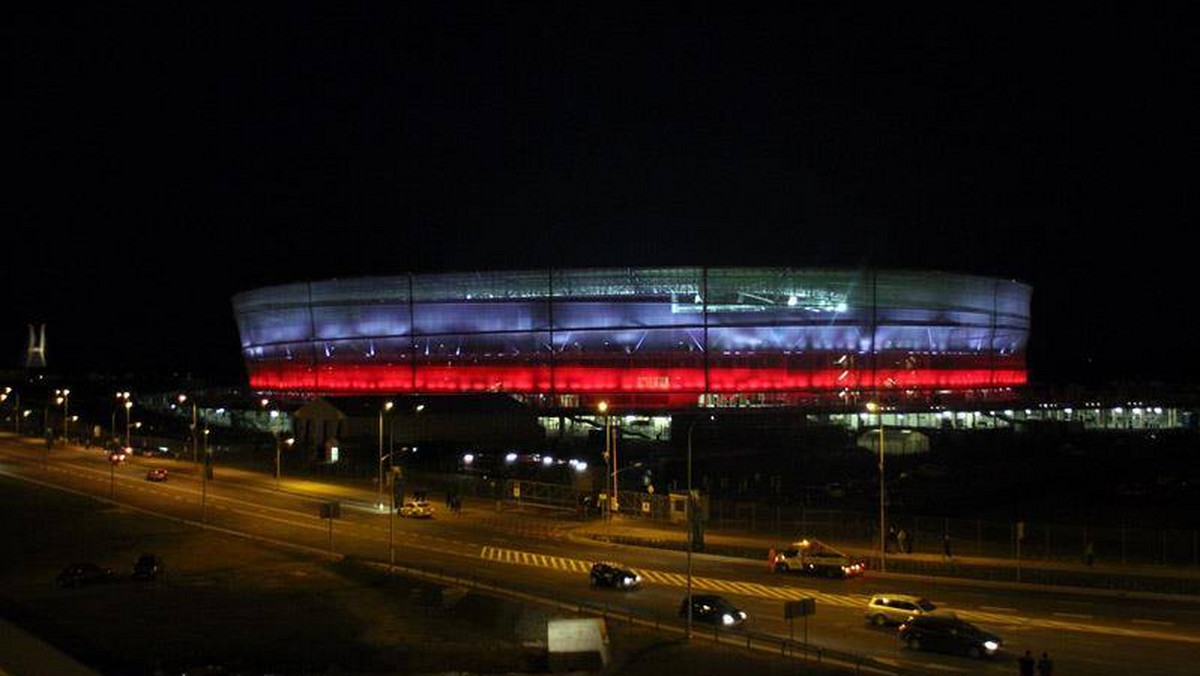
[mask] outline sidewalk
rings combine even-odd
[[[1200,567],[1183,567],[1115,564],[1097,561],[1093,566],[1063,561],[1025,560],[954,555],[948,562],[942,555],[925,553],[902,554],[888,553],[886,563],[887,574],[874,571],[874,575],[902,574],[997,582],[1147,592],[1200,597]],[[676,525],[619,517],[612,522],[593,521],[573,530],[571,536],[621,544],[679,550],[686,549],[687,531]],[[769,551],[786,547],[803,535],[799,533],[791,540],[744,532],[706,530],[704,554],[761,561],[766,567]],[[835,542],[826,542],[846,554],[868,560],[870,570],[880,571],[878,552],[857,547],[844,547]]]

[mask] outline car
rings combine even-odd
[[[791,548],[779,550],[771,562],[774,570],[779,573],[798,572],[805,575],[835,578],[847,578],[860,575],[865,571],[866,562],[860,558],[847,555],[818,540],[805,538],[794,543]]]
[[[727,628],[733,628],[741,625],[747,620],[747,614],[722,597],[715,595],[698,595],[692,594],[692,617],[694,621],[712,624]],[[688,601],[686,597],[681,602],[679,613],[680,617],[686,617],[688,610]]]
[[[161,559],[153,554],[146,553],[141,555],[134,564],[133,569],[133,578],[137,580],[151,580],[155,579],[163,572]]]
[[[954,617],[928,615],[913,618],[900,625],[897,634],[899,640],[911,650],[925,650],[953,654],[957,654],[980,659],[994,655],[1001,649],[1002,643],[1000,637],[981,630],[969,623]]]
[[[865,614],[866,620],[872,624],[879,627],[890,624],[901,624],[914,617],[938,613],[949,615],[946,611],[940,611],[935,604],[922,597],[903,594],[875,594],[868,602]]]
[[[56,579],[56,584],[60,587],[74,587],[111,581],[115,578],[115,572],[110,568],[103,568],[93,563],[87,562],[71,564],[62,570]]]
[[[594,587],[604,587],[628,590],[638,588],[642,577],[630,569],[620,564],[609,562],[597,562],[592,565],[589,574],[590,583]]]
[[[127,458],[132,455],[132,449],[127,447],[123,447],[113,451],[109,455],[109,460],[114,464],[119,464],[125,462]]]
[[[157,482],[162,482],[168,480],[169,471],[164,468],[153,468],[148,470],[146,476],[146,481]]]
[[[432,518],[434,509],[427,501],[408,501],[400,508],[399,513],[402,517],[417,518]]]

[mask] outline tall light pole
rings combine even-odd
[[[878,441],[879,457],[878,461],[879,477],[879,535],[880,557],[880,571],[886,571],[886,530],[885,507],[885,443],[882,405],[875,402],[867,402],[868,411],[877,415],[878,419]]]
[[[20,404],[19,391],[15,391],[11,386],[6,386],[3,393],[0,393],[0,402],[6,401],[10,394],[14,397],[13,413],[14,425],[14,434],[19,436],[20,432],[21,409]]]
[[[124,403],[126,415],[126,440],[125,447],[131,449],[131,421],[130,423],[131,409],[134,402],[127,400]]]
[[[197,416],[197,405],[194,398],[191,403],[192,415],[191,431],[193,451],[193,463],[198,462],[198,449],[199,441],[198,436],[199,434]],[[188,396],[182,393],[177,396],[178,403],[182,405],[188,401]]]
[[[384,457],[383,431],[384,429],[384,417],[386,413],[390,412],[394,405],[392,401],[385,401],[380,409],[378,419],[378,471],[377,502],[378,508],[382,510],[385,506],[382,497],[382,491],[384,483],[384,473],[383,469]]]
[[[693,620],[692,595],[692,556],[694,545],[695,524],[694,519],[695,506],[694,501],[692,464],[692,440],[694,427],[701,419],[697,418],[690,423],[687,435],[687,458],[686,469],[687,491],[686,507],[687,535],[687,623],[686,636],[689,640],[692,636]],[[715,417],[710,415],[709,420],[714,421]]]
[[[62,397],[64,409],[64,437],[65,443],[69,443],[69,424],[70,420],[69,409],[69,401],[70,389],[62,389]]]
[[[602,400],[597,404],[597,409],[604,417],[604,450],[603,454],[606,464],[606,493],[605,510],[607,519],[611,520],[613,505],[615,498],[615,459],[611,453],[611,444],[610,423],[607,401]]]
[[[116,419],[117,411],[120,406],[120,402],[128,403],[131,395],[129,391],[115,393],[115,398],[118,402],[118,406],[114,408],[111,418],[111,438],[114,442],[118,438],[116,431]]]

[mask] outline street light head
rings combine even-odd
[[[383,408],[385,412],[390,411],[394,407],[394,403],[391,401],[386,401]]]
[[[62,404],[64,400],[64,397],[60,396],[58,396],[55,401],[56,404]]]
[[[278,418],[279,414],[279,411],[275,410],[271,410],[269,413],[269,417],[272,419]]]
[[[606,413],[608,410],[608,405],[607,401],[600,401],[597,406],[599,413]]]
[[[70,392],[70,390],[68,389],[64,389],[62,392],[62,393],[64,397],[69,396]]]
[[[124,406],[127,410],[127,411],[132,408],[133,404],[131,401],[125,401]]]
[[[182,393],[177,396],[177,398],[178,402],[182,404],[183,403],[187,401],[187,395]]]
[[[289,437],[283,442],[290,447],[294,445],[295,441],[295,437]]]
[[[77,415],[74,415],[69,419],[73,422],[77,422],[79,418]]]
[[[225,413],[225,409],[223,407],[221,408],[217,408],[214,412],[215,414],[220,415]]]
[[[269,405],[269,400],[265,398],[264,398],[259,401],[261,407],[265,408]]]
[[[867,402],[866,406],[867,410],[871,413],[876,413],[880,409],[880,405],[875,402]]]
[[[22,412],[22,417],[28,417],[32,412],[31,410],[27,409]]]
[[[422,412],[425,408],[425,404],[419,404],[415,407],[415,411],[418,413]]]

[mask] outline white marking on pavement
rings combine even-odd
[[[980,606],[980,609],[993,611],[1008,612],[1019,612],[1016,608],[1007,607],[985,606]]]

